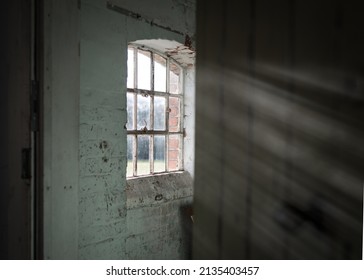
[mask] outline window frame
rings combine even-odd
[[[129,58],[129,50],[133,48],[133,76],[134,80],[133,82],[134,88],[129,88],[126,81],[126,97],[131,93],[133,96],[133,129],[127,129],[127,136],[133,136],[132,161],[132,174],[128,176],[128,170],[126,173],[126,178],[131,179],[139,177],[151,176],[159,174],[165,174],[184,171],[184,139],[185,135],[184,120],[184,90],[185,92],[184,81],[185,69],[175,60],[167,55],[147,46],[133,43],[129,43],[127,47],[127,62]],[[149,52],[150,56],[150,90],[142,89],[138,89],[138,50],[145,52]],[[138,136],[149,136],[149,174],[138,174]],[[166,60],[166,92],[155,91],[154,78],[155,71],[154,66],[154,55],[157,55]],[[150,97],[150,113],[149,118],[150,124],[150,129],[145,128],[138,129],[137,125],[138,105],[137,100],[138,96]],[[154,137],[159,135],[165,136],[164,154],[165,160],[165,164],[164,171],[154,172]],[[165,130],[154,130],[154,96],[165,97]],[[169,170],[169,140],[171,135],[179,135],[178,164],[178,169]],[[179,131],[170,131],[169,124],[169,115],[171,111],[169,104],[169,98],[174,97],[179,99]],[[178,93],[170,93],[170,65],[173,64],[180,70],[179,78]],[[129,67],[128,62],[126,67]],[[130,71],[127,68],[127,73]],[[127,114],[129,113],[127,108]]]

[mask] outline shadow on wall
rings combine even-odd
[[[127,180],[127,226],[126,249],[127,259],[168,259],[172,260],[187,259],[191,257],[191,220],[185,208],[191,208],[192,200],[192,178],[189,173],[185,172],[177,172],[152,176],[146,176]]]
[[[224,68],[206,67],[199,77],[204,95],[203,108],[215,108],[217,103],[212,93],[217,91],[220,96],[218,104],[224,105],[217,111],[207,109],[199,111],[200,123],[204,123],[202,140],[197,143],[195,200],[196,224],[196,258],[233,258],[268,259],[361,259],[362,243],[363,199],[363,174],[364,150],[362,144],[364,140],[362,78],[358,73],[346,73],[314,65],[306,71],[289,71],[256,64],[253,77],[249,71],[231,67]],[[215,219],[219,229],[212,228],[210,221]],[[219,240],[212,247],[210,239]],[[293,89],[291,81],[295,81]]]
[[[183,259],[187,259],[188,260],[192,259],[192,239],[193,217],[193,211],[192,204],[186,204],[180,206],[179,211],[181,225],[182,237],[182,244],[181,244],[183,252]]]

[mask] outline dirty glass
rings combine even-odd
[[[169,72],[169,76],[170,82],[169,80],[170,86],[170,93],[177,94],[181,93],[180,92],[180,82],[181,70],[176,64],[172,63],[171,62]]]
[[[143,175],[150,174],[149,152],[149,148],[150,136],[144,135],[140,135],[136,138],[138,138],[137,160],[137,175]]]
[[[154,161],[154,172],[164,172],[165,170],[165,136],[163,135],[155,135],[154,138],[154,153],[153,157]]]
[[[127,96],[127,122],[126,126],[128,130],[130,130],[134,129],[134,117],[133,119],[134,113],[134,94],[128,93]]]
[[[165,130],[165,126],[166,116],[165,117],[166,111],[166,101],[165,97],[161,97],[155,96],[154,99],[154,130]]]
[[[128,177],[133,176],[133,140],[134,136],[130,135],[128,135],[127,138],[127,174],[126,176]]]
[[[134,50],[133,48],[129,48],[128,49],[127,67],[127,88],[134,88]]]
[[[179,170],[180,159],[181,139],[181,135],[171,135],[169,136],[168,137],[168,167],[169,171],[174,171]]]
[[[155,91],[166,92],[166,59],[165,59],[159,55],[155,54],[154,55],[154,89]]]
[[[151,63],[150,52],[146,51],[138,50],[138,54],[137,61],[138,59],[137,74],[137,85],[138,89],[152,90],[151,89]]]
[[[180,98],[176,97],[170,97],[169,100],[169,131],[172,132],[179,132],[180,130]]]
[[[150,130],[150,96],[137,95],[137,129],[140,130],[146,129]]]

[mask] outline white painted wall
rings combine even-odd
[[[126,199],[124,190],[125,186],[125,147],[124,139],[126,135],[123,127],[125,122],[125,98],[122,93],[122,88],[125,83],[126,69],[123,65],[125,55],[122,53],[125,43],[126,30],[124,26],[126,20],[106,7],[106,1],[81,1],[80,49],[81,53],[80,82],[80,116],[79,120],[80,132],[79,150],[80,154],[79,162],[80,166],[79,189],[79,259],[124,259],[124,245],[126,209],[125,207]]]
[[[134,12],[146,18],[146,19],[155,23],[181,32],[193,36],[195,32],[195,0],[143,0],[134,1],[128,0],[110,0],[109,2],[112,4]]]
[[[126,259],[126,236],[133,228],[127,229],[127,202],[125,173],[126,169],[126,132],[124,128],[126,121],[126,98],[127,48],[128,42],[144,39],[166,39],[184,43],[185,39],[183,35],[131,18],[109,9],[105,0],[82,0],[79,7],[77,1],[45,1],[44,13],[44,110],[44,258],[51,259]],[[154,21],[193,36],[194,30],[194,8],[193,1],[180,1],[164,0],[157,3],[150,1],[139,2],[131,1],[119,1],[124,8],[132,9]],[[149,237],[160,239],[161,235],[153,236]],[[136,250],[140,244],[134,241]]]
[[[184,139],[184,169],[190,173],[193,178],[194,176],[195,142],[195,67],[190,67],[185,70],[185,74],[184,83],[185,81],[184,112],[185,117],[184,120],[184,124],[186,131],[186,136]]]
[[[66,0],[64,1],[44,1],[44,63],[43,67],[44,77],[43,85],[44,105],[43,127],[44,131],[44,155],[43,159],[44,169],[43,173],[44,193],[44,259],[78,259],[78,237],[79,218],[78,214],[79,202],[78,194],[79,190],[79,91],[80,80],[79,33],[79,12],[76,1]]]
[[[153,258],[147,251],[141,252],[141,242],[126,242],[127,237],[133,235],[135,227],[126,226],[138,221],[130,222],[136,216],[127,212],[126,171],[126,131],[124,127],[126,123],[126,84],[127,62],[127,46],[129,42],[148,39],[166,39],[184,43],[185,37],[181,35],[127,16],[107,8],[107,1],[85,0],[81,2],[81,15],[80,40],[81,44],[80,81],[80,130],[79,149],[80,153],[79,200],[79,230],[78,257],[82,259],[123,259],[128,257],[135,258]],[[179,10],[179,2],[165,0],[157,5],[161,8],[156,15],[152,12],[156,4],[150,1],[138,5],[137,12],[165,25],[174,24],[176,20],[166,16],[175,9]],[[191,12],[190,0],[185,11],[180,14],[178,22],[191,22],[188,17]],[[147,233],[151,240],[158,242],[164,237],[157,231],[153,233]],[[120,1],[120,5],[125,8],[131,9],[135,7],[135,1]],[[187,29],[191,35],[195,31],[188,27],[176,25],[184,33]],[[170,242],[179,242],[171,236]],[[134,255],[126,254],[135,250]],[[148,217],[139,217],[146,220]],[[140,193],[142,200],[144,194]],[[189,187],[192,188],[192,181]],[[150,242],[151,247],[155,246]]]

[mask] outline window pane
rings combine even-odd
[[[159,136],[154,136],[154,172],[164,172],[165,170],[165,136],[163,136],[157,135]]]
[[[181,135],[171,135],[169,136],[168,149],[168,167],[169,171],[175,171],[180,169],[180,161],[181,141]]]
[[[170,86],[170,93],[179,94],[180,92],[180,83],[181,69],[175,64],[171,63],[170,66],[169,76],[170,82],[169,80]]]
[[[132,48],[128,48],[127,66],[127,88],[134,88],[134,49]]]
[[[139,89],[142,91],[136,92],[132,90],[127,91],[127,118],[126,129],[128,130],[127,141],[127,168],[126,173],[127,177],[132,177],[135,169],[137,170],[135,175],[147,175],[151,174],[151,169],[156,173],[181,170],[183,164],[182,155],[183,142],[181,114],[183,110],[182,83],[183,77],[183,72],[181,67],[160,55],[148,50],[141,50],[136,47],[128,46],[127,69],[127,88],[134,89]],[[135,129],[139,131],[137,135],[130,135],[130,131]],[[157,134],[151,134],[151,129],[155,130]],[[149,93],[148,91],[161,92],[159,93]],[[178,132],[178,134],[169,134]],[[151,125],[153,121],[153,128]]]
[[[150,96],[146,96],[138,95],[137,98],[137,129],[140,130],[145,128],[149,130],[150,128]]]
[[[174,132],[179,132],[180,130],[180,98],[176,97],[170,97],[169,100],[169,131]]]
[[[128,135],[127,138],[127,174],[126,176],[128,177],[133,176],[133,140],[135,137],[131,135]]]
[[[138,63],[137,74],[138,86],[137,84],[138,89],[142,89],[151,90],[151,65],[150,52],[138,50]]]
[[[150,136],[140,136],[139,134],[138,138],[138,142],[137,161],[137,175],[143,175],[150,174],[149,152],[149,146]]]
[[[166,115],[165,117],[166,111],[166,101],[165,97],[161,97],[155,96],[154,99],[154,129],[157,130],[165,130],[165,121]]]
[[[134,120],[133,116],[134,112],[134,94],[132,94],[128,93],[127,96],[127,126],[126,124],[127,130],[131,130],[134,129]]]
[[[156,54],[154,54],[154,90],[157,91],[166,92],[166,59]]]

